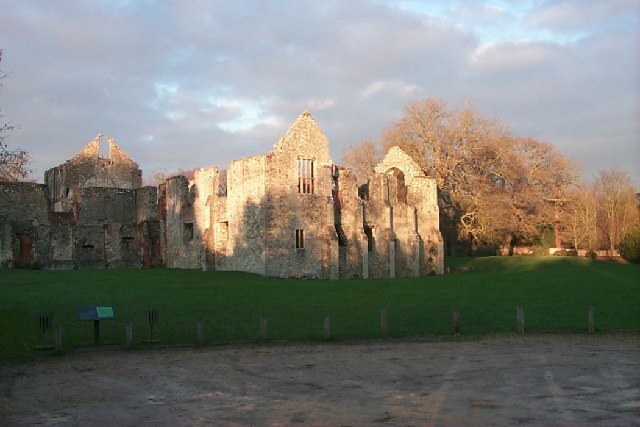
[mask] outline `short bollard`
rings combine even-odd
[[[458,309],[454,309],[452,313],[453,321],[453,325],[454,335],[458,336],[461,335],[460,317],[460,313]]]
[[[196,324],[196,341],[197,345],[202,346],[204,343],[204,321],[202,318],[198,318]]]
[[[260,338],[262,342],[267,342],[268,340],[268,321],[266,316],[262,316],[260,320]]]
[[[519,306],[517,306],[516,314],[517,326],[517,330],[519,334],[524,334],[524,311],[523,307]]]
[[[325,340],[329,340],[331,339],[330,326],[330,314],[326,313],[324,314],[323,325],[323,335]]]
[[[125,330],[126,348],[129,349],[133,348],[133,328],[132,321],[128,321],[125,326]]]
[[[389,333],[388,328],[387,310],[383,309],[380,312],[380,321],[381,333],[383,338],[387,338]]]
[[[594,311],[595,311],[593,306],[588,307],[588,315],[587,313],[588,321],[588,332],[591,333],[595,333],[595,323],[594,319],[595,315]]]
[[[55,328],[54,333],[54,347],[56,352],[61,353],[64,351],[63,342],[63,336],[62,327],[58,324]]]

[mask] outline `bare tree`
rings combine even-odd
[[[0,124],[0,181],[21,181],[25,179],[30,172],[28,168],[29,160],[29,155],[26,151],[19,149],[10,149],[6,142],[7,136],[14,130],[14,126],[9,123]],[[0,73],[0,80],[4,79],[7,75]],[[2,59],[2,50],[0,50],[0,62]],[[4,116],[0,115],[0,119]],[[0,87],[2,86],[0,82]]]
[[[438,199],[441,217],[441,228],[449,249],[455,246],[457,240],[470,241],[478,241],[478,237],[494,225],[481,211],[487,193],[483,174],[494,153],[488,146],[491,140],[503,135],[503,129],[498,123],[480,117],[468,104],[462,110],[450,110],[442,99],[427,99],[407,106],[403,117],[386,129],[383,135],[383,147],[386,151],[393,146],[399,146],[417,162],[427,175],[435,179],[438,187]]]
[[[481,244],[497,245],[503,243],[513,244],[515,240],[531,240],[538,234],[541,225],[554,223],[562,213],[561,207],[568,186],[576,180],[572,164],[549,144],[526,138],[516,138],[497,121],[484,118],[469,104],[460,109],[450,110],[442,100],[428,99],[407,106],[403,117],[388,128],[383,134],[383,144],[385,151],[396,144],[411,156],[425,172],[436,180],[441,217],[441,229],[449,246],[459,242],[466,242],[471,246]]]
[[[569,201],[567,207],[567,214],[564,223],[565,228],[567,232],[567,237],[576,251],[581,248],[585,248],[591,250],[597,249],[598,241],[597,214],[598,208],[597,201],[592,190],[585,186],[580,186],[575,189],[569,197]]]
[[[357,178],[358,184],[364,184],[374,171],[375,166],[382,160],[375,145],[370,139],[366,139],[361,143],[357,145],[351,145],[344,153],[342,159],[344,164],[352,169]]]
[[[144,185],[149,186],[154,186],[156,187],[163,183],[168,177],[168,173],[165,168],[164,169],[156,170],[152,172],[149,176],[144,179]]]
[[[601,171],[594,182],[593,190],[599,207],[598,218],[598,223],[601,231],[607,244],[608,249],[611,253],[618,248],[622,238],[639,220],[635,189],[628,174],[619,170],[613,168],[607,171]]]

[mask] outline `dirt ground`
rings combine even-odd
[[[391,340],[357,343],[280,344],[125,351],[85,351],[27,361],[3,363],[0,367],[0,425],[94,425],[98,426],[183,425],[262,425],[379,426],[434,425],[542,425],[547,426],[594,425],[617,426],[640,425],[640,335],[514,335],[445,341],[421,340],[417,341]]]

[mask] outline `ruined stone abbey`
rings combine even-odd
[[[109,138],[109,156],[100,157],[100,143],[104,141],[100,134],[69,161],[46,171],[44,184],[0,182],[0,266],[21,267],[37,266],[50,269],[167,267],[247,271],[269,276],[328,279],[418,276],[443,273],[443,245],[439,228],[435,181],[427,177],[413,160],[397,147],[391,149],[361,190],[352,171],[335,165],[330,157],[327,138],[308,112],[303,112],[268,154],[233,161],[226,171],[213,167],[197,169],[192,182],[183,176],[172,177],[157,187],[143,186],[141,169]]]

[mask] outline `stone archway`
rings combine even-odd
[[[405,181],[405,175],[400,169],[393,167],[388,170],[385,174],[387,177],[387,201],[390,205],[403,204],[407,204],[407,189]]]

